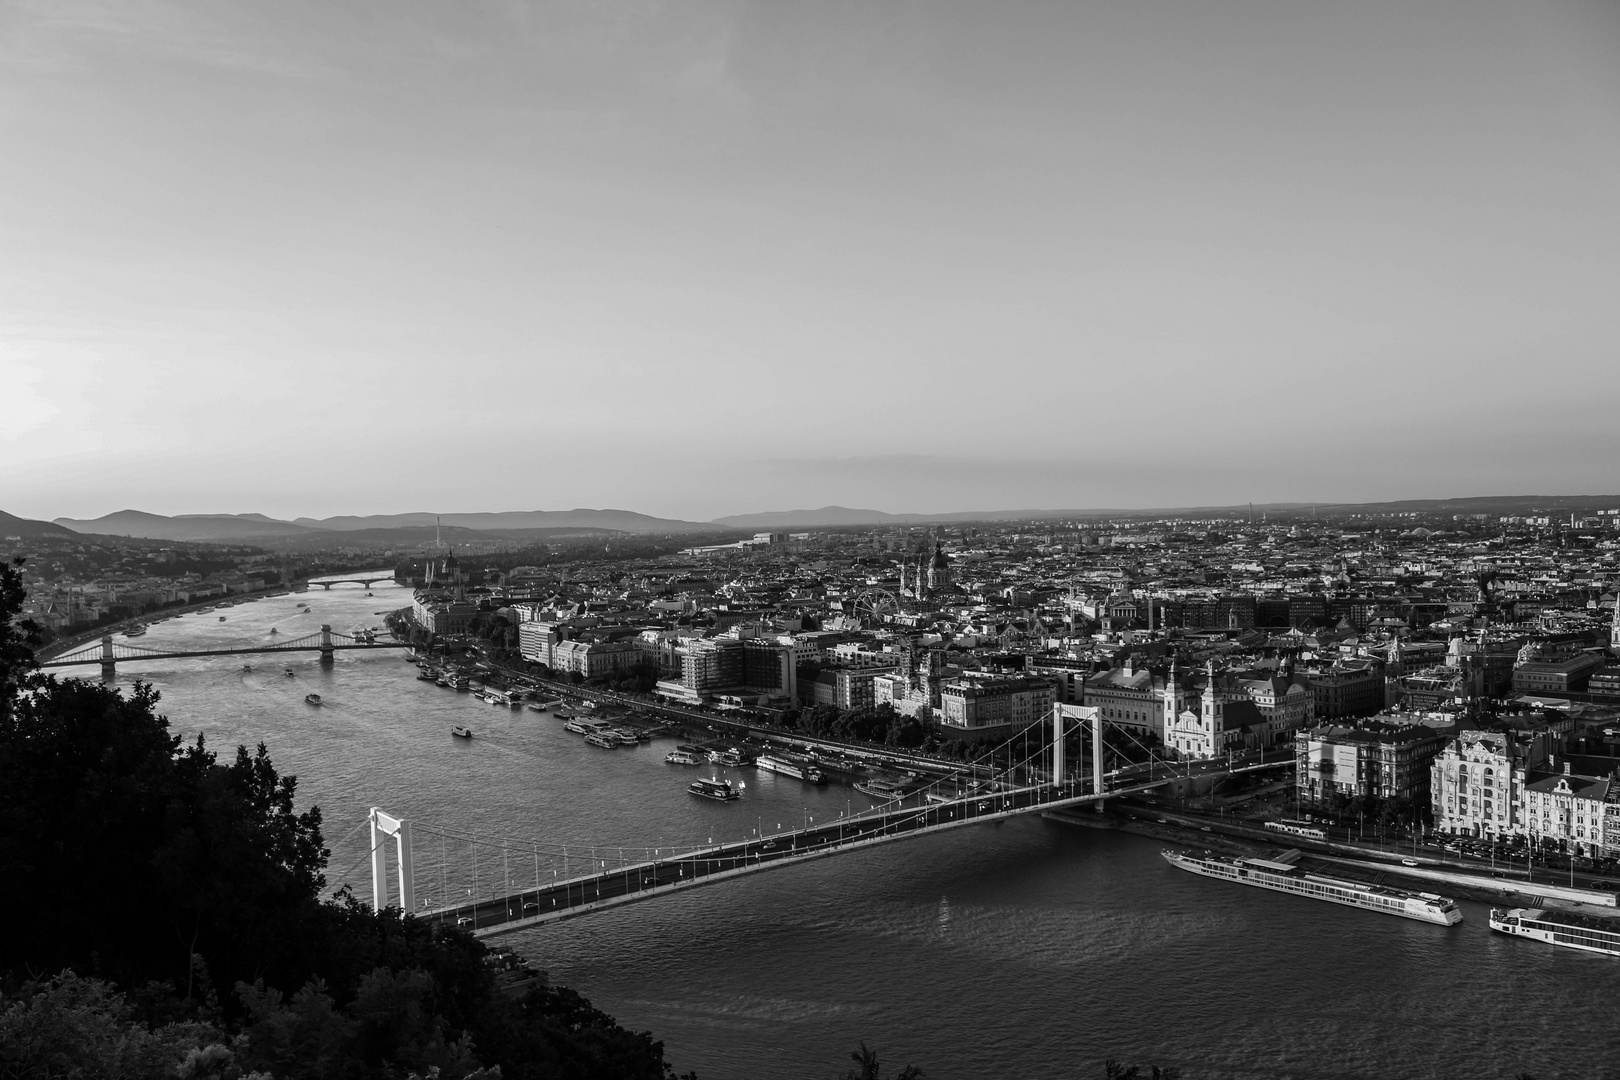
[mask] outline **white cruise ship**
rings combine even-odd
[[[1556,909],[1525,908],[1501,909],[1492,908],[1489,921],[1491,929],[1505,934],[1528,937],[1556,946],[1620,956],[1620,918],[1604,917]]]
[[[1201,875],[1402,917],[1443,925],[1453,925],[1462,921],[1462,912],[1452,899],[1430,893],[1414,893],[1394,888],[1305,873],[1291,862],[1253,857],[1229,858],[1211,855],[1197,856],[1165,850],[1162,856],[1175,867]]]

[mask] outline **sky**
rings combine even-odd
[[[685,519],[833,504],[915,513],[1024,508],[1147,507],[1620,491],[1620,5],[1606,0],[1277,0],[624,2],[0,0],[0,509],[27,517],[92,517],[114,511],[295,515],[614,507]]]

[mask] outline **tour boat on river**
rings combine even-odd
[[[1493,908],[1488,921],[1492,930],[1514,936],[1523,936],[1556,946],[1616,956],[1620,956],[1620,918],[1599,916],[1558,909],[1528,908],[1499,909]]]
[[[741,793],[727,781],[699,779],[690,784],[688,790],[691,794],[719,801],[735,801],[741,797]]]
[[[474,736],[472,731],[464,725],[455,725],[452,729],[452,736],[461,738],[470,739]]]
[[[598,730],[591,732],[585,736],[585,740],[588,744],[604,748],[616,748],[622,744],[617,736],[607,731]]]
[[[906,795],[903,783],[898,781],[879,777],[873,777],[853,785],[855,790],[872,798],[888,801],[903,799]]]
[[[317,693],[309,693],[304,699],[307,704],[318,706],[322,705],[322,697]]]
[[[1286,853],[1278,859],[1251,857],[1230,858],[1208,854],[1198,856],[1166,850],[1161,855],[1175,867],[1194,873],[1243,884],[1441,925],[1453,925],[1462,921],[1463,914],[1454,900],[1431,893],[1415,893],[1390,887],[1302,872],[1288,857],[1298,858],[1298,851]]]
[[[667,753],[665,757],[666,763],[682,765],[699,765],[703,764],[703,758],[689,748],[680,747]]]
[[[755,763],[759,768],[816,784],[825,782],[824,776],[816,766],[801,760],[777,754],[760,754]]]

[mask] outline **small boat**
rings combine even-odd
[[[529,703],[527,707],[529,710],[538,713],[545,713],[548,707],[546,703]]]
[[[469,739],[473,737],[472,731],[464,725],[456,725],[452,727],[452,736],[456,737]]]
[[[906,794],[901,783],[891,780],[880,778],[871,778],[854,785],[855,790],[876,799],[891,801],[903,798]]]
[[[295,672],[291,667],[284,669],[284,676],[290,678],[295,677]]]
[[[222,621],[220,622],[226,621],[226,616],[222,615],[218,617],[218,621]]]
[[[664,759],[666,763],[682,765],[699,765],[703,763],[703,759],[699,756],[686,748],[678,748],[667,753]]]
[[[717,779],[705,780],[700,779],[690,784],[688,790],[690,794],[719,801],[735,801],[741,797],[740,791],[733,787],[729,781],[722,781]]]
[[[146,627],[140,624],[136,624],[123,631],[123,636],[128,637],[137,637],[146,634]]]
[[[273,627],[269,631],[269,635],[274,635],[278,634],[277,628]]]
[[[251,664],[243,664],[242,669],[243,673],[251,673],[253,669]]]
[[[295,605],[299,608],[306,608],[308,603],[304,602],[300,602]]]
[[[308,704],[316,706],[320,706],[322,702],[321,696],[317,693],[311,693],[306,695],[304,701]]]

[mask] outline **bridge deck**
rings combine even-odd
[[[119,664],[151,660],[209,656],[261,654],[283,652],[319,652],[328,648],[317,641],[217,649],[159,651],[116,644],[112,659]],[[82,650],[38,664],[42,668],[101,664],[104,659],[99,643],[94,652]],[[369,643],[339,642],[334,640],[329,651],[341,651],[409,648],[411,643],[394,641]]]
[[[1089,782],[1054,787],[1045,785],[1008,790],[944,802],[884,808],[798,830],[690,851],[662,858],[526,888],[473,903],[429,909],[418,917],[467,925],[480,937],[533,927],[585,913],[722,880],[778,868],[901,839],[1056,808],[1089,804],[1161,786],[1179,777],[1169,776],[1095,794],[1088,793]]]

